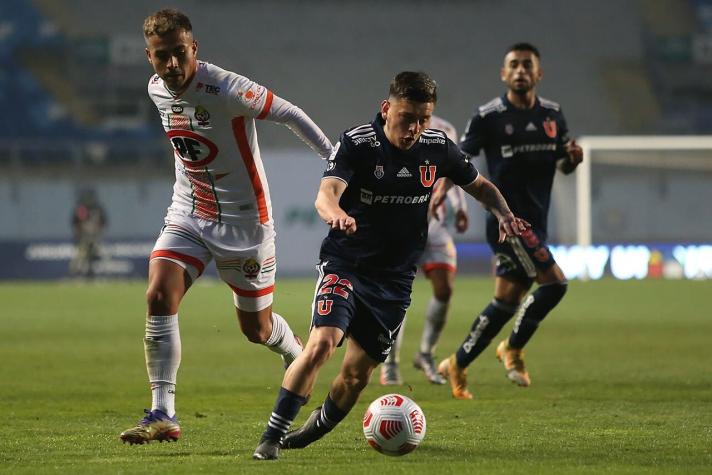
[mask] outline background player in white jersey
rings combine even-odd
[[[215,258],[220,277],[232,288],[240,327],[250,342],[262,344],[281,355],[286,366],[301,352],[301,345],[284,319],[271,310],[276,265],[273,222],[269,191],[256,137],[255,118],[284,124],[325,159],[333,150],[330,141],[301,109],[278,97],[266,88],[242,76],[197,59],[197,47],[189,17],[175,10],[165,9],[150,16],[143,22],[147,56],[156,73],[149,81],[148,91],[157,108],[167,135],[175,150],[176,184],[164,226],[151,255],[147,296],[148,310],[144,343],[146,362],[152,393],[152,408],[138,425],[123,432],[120,438],[125,442],[142,444],[154,440],[175,440],[181,435],[175,414],[175,383],[181,356],[181,345],[178,324],[178,308],[183,296],[211,259]]]
[[[413,363],[416,368],[422,370],[429,381],[434,384],[446,384],[446,379],[438,373],[433,356],[434,350],[446,321],[449,303],[452,295],[457,263],[456,249],[452,238],[445,224],[445,204],[437,209],[439,216],[430,218],[428,225],[428,237],[425,250],[418,264],[432,284],[433,294],[426,309],[425,320],[419,351],[415,354]],[[402,383],[399,367],[399,357],[404,331],[401,330],[389,356],[381,367],[380,381],[381,385],[398,385]],[[454,225],[457,232],[461,233],[467,230],[468,225],[467,206],[463,190],[459,187],[452,187],[447,193],[448,202],[454,212]],[[458,136],[455,127],[449,122],[437,116],[432,116],[429,128],[444,131],[449,139],[457,144]]]

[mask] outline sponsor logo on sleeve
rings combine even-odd
[[[261,100],[268,90],[262,86],[256,86],[253,84],[250,88],[245,91],[239,91],[237,96],[242,97],[248,107],[253,110],[257,109],[260,104]]]

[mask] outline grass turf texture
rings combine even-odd
[[[430,385],[410,363],[419,342],[423,311],[429,295],[429,282],[417,278],[402,356],[403,387],[382,388],[373,380],[350,415],[334,432],[305,450],[284,451],[278,462],[258,462],[250,459],[273,405],[282,378],[281,361],[270,351],[249,343],[239,334],[228,288],[219,282],[194,286],[180,310],[183,351],[177,402],[183,437],[177,444],[121,445],[117,434],[136,423],[150,399],[143,358],[144,283],[58,284],[0,284],[0,405],[3,423],[0,438],[0,472],[25,473],[340,473],[709,473],[712,466],[712,374],[708,352],[712,321],[709,311],[709,282],[671,281],[620,281],[573,282],[564,301],[545,322],[528,347],[526,360],[533,384],[522,389],[508,382],[493,354],[497,340],[469,369],[474,401],[454,401],[447,387]],[[382,456],[366,445],[361,430],[361,417],[370,400],[389,392],[401,392],[419,402],[427,417],[427,437],[418,451],[399,459]],[[492,280],[459,278],[449,320],[438,349],[440,358],[455,350],[467,332],[474,316],[491,298]],[[278,281],[275,307],[301,336],[307,333],[313,279]],[[310,403],[301,411],[295,425],[300,425],[327,392],[343,353],[340,349],[322,372]]]

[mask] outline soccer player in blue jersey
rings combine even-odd
[[[568,135],[568,128],[559,104],[537,96],[536,87],[542,76],[539,51],[529,43],[518,43],[507,50],[500,76],[507,87],[507,93],[476,109],[461,140],[460,148],[467,154],[476,155],[484,151],[491,180],[500,190],[516,215],[529,222],[532,226],[519,236],[508,236],[504,243],[499,239],[498,218],[489,214],[487,221],[487,240],[496,257],[496,273],[494,298],[475,320],[468,335],[457,351],[439,365],[439,372],[449,379],[454,397],[458,399],[473,399],[467,387],[466,369],[487,346],[511,317],[517,315],[510,337],[497,345],[496,356],[505,365],[507,378],[521,386],[529,386],[530,379],[524,365],[522,350],[547,314],[559,303],[567,290],[567,281],[547,246],[547,217],[554,174],[557,168],[565,174],[572,173],[582,160],[582,150]],[[531,294],[527,295],[535,280],[538,286]]]
[[[410,293],[418,259],[425,247],[428,224],[428,207],[434,183],[439,177],[447,177],[488,207],[497,218],[499,239],[518,235],[526,229],[526,223],[513,215],[496,187],[479,173],[460,150],[443,132],[427,129],[436,101],[436,83],[424,73],[401,72],[392,80],[387,98],[373,121],[353,128],[343,134],[330,158],[319,189],[315,205],[320,216],[332,229],[321,245],[318,280],[312,310],[312,329],[306,346],[287,371],[265,431],[252,457],[261,460],[278,458],[280,448],[303,448],[328,433],[348,414],[368,382],[374,369],[388,356],[410,302]],[[342,367],[322,405],[314,410],[301,428],[287,433],[292,422],[310,395],[320,369],[346,338],[347,342]]]

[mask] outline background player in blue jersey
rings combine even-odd
[[[410,295],[417,262],[425,246],[428,226],[427,215],[433,185],[438,178],[447,177],[488,207],[498,219],[497,231],[501,239],[519,234],[526,229],[526,223],[513,215],[499,191],[472,166],[467,158],[443,132],[427,129],[436,100],[436,83],[424,73],[402,72],[391,83],[388,98],[382,102],[380,111],[374,120],[345,132],[328,162],[315,204],[319,215],[332,228],[321,245],[318,281],[312,311],[312,329],[305,349],[288,369],[266,429],[253,457],[261,460],[278,458],[280,448],[303,448],[332,430],[350,411],[374,370],[388,356],[410,302]],[[293,420],[310,395],[320,369],[347,336],[348,340],[342,365],[322,406],[317,408],[300,429],[287,433]]]
[[[529,43],[518,43],[507,50],[500,76],[508,88],[507,93],[478,108],[466,127],[460,146],[465,153],[475,155],[484,150],[491,180],[500,190],[516,215],[529,222],[532,226],[519,236],[508,236],[505,243],[498,240],[497,217],[490,215],[487,221],[487,240],[496,257],[496,274],[494,298],[475,320],[468,336],[456,352],[438,366],[439,372],[448,378],[455,398],[471,399],[472,395],[467,388],[466,368],[489,344],[509,319],[517,312],[517,318],[509,338],[498,345],[496,355],[504,364],[508,378],[521,386],[529,386],[530,379],[524,365],[522,350],[546,315],[559,303],[567,289],[566,278],[547,247],[547,217],[554,174],[557,168],[567,174],[573,172],[582,160],[582,150],[568,135],[568,129],[559,104],[536,96],[535,88],[542,76],[539,51]],[[535,280],[538,288],[524,299]]]

